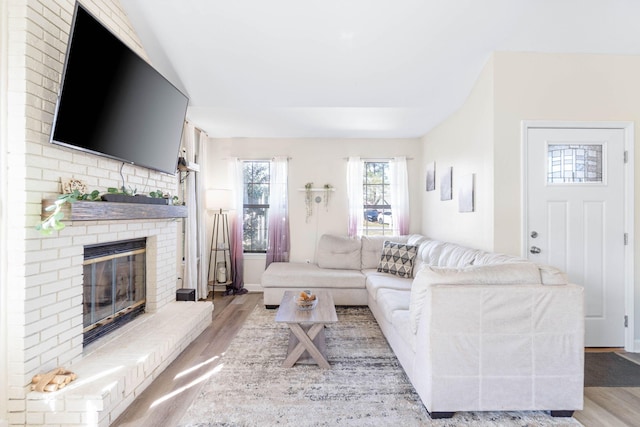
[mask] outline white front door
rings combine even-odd
[[[525,239],[528,257],[531,261],[555,266],[567,272],[571,282],[585,287],[585,346],[590,347],[623,347],[625,343],[625,226],[624,129],[572,128],[529,128],[526,132],[526,163],[525,196],[526,200]]]

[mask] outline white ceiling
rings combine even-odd
[[[121,0],[154,66],[191,97],[188,118],[212,137],[324,137],[369,138],[417,137],[423,135],[463,104],[491,51],[512,51],[640,54],[640,0],[267,0]]]

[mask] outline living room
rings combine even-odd
[[[315,261],[318,239],[324,234],[344,234],[347,227],[346,159],[353,155],[370,158],[408,157],[411,232],[480,249],[519,255],[527,245],[522,228],[522,121],[634,123],[640,115],[638,74],[640,63],[638,54],[552,53],[499,52],[490,53],[474,72],[477,77],[454,108],[438,113],[442,118],[425,134],[408,137],[241,137],[209,136],[201,167],[208,187],[227,187],[228,164],[231,159],[289,156],[291,261]],[[147,305],[151,312],[171,303],[180,284],[180,222],[164,220],[96,221],[82,224],[74,222],[58,235],[43,237],[33,229],[40,219],[43,199],[55,198],[61,191],[61,178],[83,179],[92,190],[127,185],[179,194],[179,178],[48,144],[73,8],[71,1],[9,1],[2,4],[2,98],[0,120],[2,148],[2,251],[0,361],[0,425],[29,425],[26,397],[32,376],[55,367],[72,365],[82,359],[82,321],[78,321],[82,274],[81,245],[142,236],[149,240],[150,276],[158,287],[149,294]],[[429,162],[436,162],[437,168],[453,167],[453,181],[472,173],[475,177],[475,212],[459,213],[457,202],[440,201],[439,192],[425,192],[425,178]],[[102,0],[85,4],[145,59],[150,57],[118,0]],[[633,214],[629,226],[631,263],[626,292],[636,296],[625,301],[630,324],[625,331],[625,349],[640,352],[640,302],[634,250]],[[335,188],[328,206],[319,208],[306,220],[303,188],[309,181],[320,187],[328,183]],[[246,260],[245,287],[258,292],[265,259],[259,255]],[[633,165],[635,136],[629,151]],[[635,193],[626,201],[632,208]],[[193,117],[189,119],[197,126],[203,126]]]

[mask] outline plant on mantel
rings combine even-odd
[[[39,232],[44,235],[49,235],[53,233],[53,231],[59,231],[65,228],[65,224],[61,222],[64,217],[62,210],[65,203],[72,204],[79,200],[89,200],[94,201],[100,199],[100,192],[95,190],[87,194],[81,193],[77,188],[70,193],[59,195],[52,205],[45,208],[45,211],[52,213],[49,216],[41,221],[35,228]]]
[[[84,193],[77,189],[75,189],[71,192],[59,195],[52,205],[46,207],[44,210],[51,213],[38,224],[34,228],[43,235],[50,235],[55,231],[60,231],[66,227],[62,221],[64,217],[63,208],[66,203],[72,204],[79,200],[86,201],[101,201],[101,194],[97,189],[89,193]],[[106,190],[108,194],[121,194],[133,197],[137,194],[137,190],[130,187],[126,189],[124,186],[119,189],[114,187],[110,187]],[[179,201],[177,195],[170,199],[170,195],[163,193],[160,189],[149,193],[150,198],[169,198],[173,205],[177,205]]]

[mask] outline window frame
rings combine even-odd
[[[247,186],[252,184],[255,185],[263,185],[263,182],[250,182],[246,181],[246,176],[245,172],[247,164],[266,164],[268,172],[268,179],[266,183],[268,190],[267,199],[270,202],[271,177],[271,160],[242,160],[243,176],[242,188],[243,194],[242,216],[243,220],[242,224],[243,230],[243,240],[242,245],[244,254],[252,254],[259,255],[267,253],[268,246],[265,246],[264,250],[248,249],[246,247],[245,242],[247,234],[245,226],[245,219],[249,211],[253,209],[265,209],[265,232],[266,236],[265,241],[268,245],[269,210],[270,203],[245,203],[245,199],[248,199],[248,193]],[[253,240],[251,238],[251,247],[254,247]]]
[[[361,234],[369,236],[380,235],[393,235],[393,229],[392,224],[382,223],[376,222],[374,227],[366,218],[365,212],[369,210],[376,210],[379,215],[388,213],[392,216],[391,204],[389,203],[391,186],[389,174],[390,160],[363,160],[363,200],[362,210],[363,220]],[[368,187],[381,186],[381,199],[383,203],[369,204],[367,202]],[[369,182],[368,170],[370,165],[381,164],[382,171],[381,182],[377,183]]]

